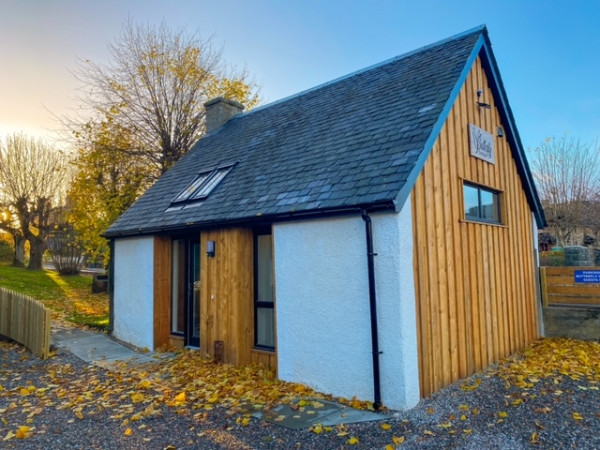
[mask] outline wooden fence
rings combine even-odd
[[[45,360],[49,355],[50,345],[50,338],[51,316],[50,311],[44,307],[42,303],[24,295],[16,292],[0,288],[0,334],[10,338],[26,347],[35,354]]]
[[[543,307],[562,305],[563,306],[595,306],[600,307],[600,271],[593,267],[581,267],[574,266],[570,267],[541,267],[540,271]]]

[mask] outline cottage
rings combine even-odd
[[[244,114],[240,104],[220,98],[207,103],[207,134],[169,171],[107,230],[113,246],[112,331],[116,337],[141,347],[156,348],[166,344],[190,346],[234,364],[261,362],[275,368],[280,379],[299,382],[338,396],[371,399],[392,409],[409,408],[423,397],[519,349],[538,337],[540,328],[537,273],[537,230],[545,226],[545,220],[485,27],[480,27]]]

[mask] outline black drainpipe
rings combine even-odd
[[[372,222],[370,217],[366,211],[362,211],[362,218],[365,223],[368,264],[369,292],[370,315],[371,323],[372,355],[374,392],[374,399],[373,406],[375,410],[379,409],[381,405],[380,373],[379,356],[381,353],[379,350],[377,318],[376,297],[375,271],[374,266],[374,258],[377,254],[373,250]]]

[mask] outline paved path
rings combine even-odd
[[[145,354],[139,353],[117,342],[104,333],[79,329],[80,328],[57,328],[52,330],[51,337],[52,344],[59,348],[65,349],[86,362],[103,367],[109,367],[113,364],[120,361],[127,361],[137,363],[143,363],[157,360],[152,353]]]

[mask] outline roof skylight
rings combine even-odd
[[[171,204],[181,203],[204,199],[211,193],[230,171],[233,168],[234,164],[223,166],[208,171],[200,172],[192,182],[172,200]]]

